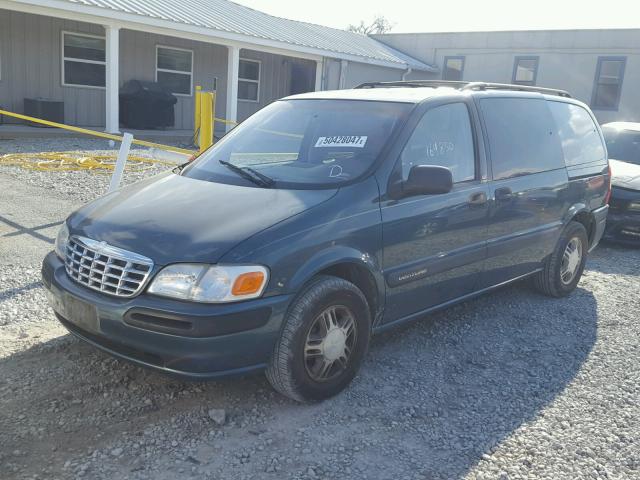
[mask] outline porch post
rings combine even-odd
[[[346,87],[346,76],[348,65],[348,61],[346,60],[341,60],[340,74],[339,79],[339,89],[345,89]]]
[[[325,59],[316,61],[315,84],[315,91],[319,91],[323,90],[323,85],[322,85],[324,65],[324,60]]]
[[[106,40],[106,93],[105,97],[106,105],[105,131],[109,133],[119,133],[119,27],[109,25],[105,26]]]
[[[228,53],[227,78],[226,118],[226,119],[233,122],[237,121],[238,89],[239,63],[240,53],[240,48],[236,46],[228,46]],[[226,124],[226,130],[228,131],[233,128],[233,124]]]

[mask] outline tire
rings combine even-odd
[[[558,298],[566,296],[575,290],[584,270],[589,246],[587,231],[581,223],[575,221],[571,221],[564,230],[553,252],[544,262],[543,270],[535,275],[533,279],[535,288],[545,295]],[[577,264],[575,257],[573,260],[575,268],[570,278],[566,275],[562,275],[568,270],[563,270],[564,266],[572,266],[570,262],[563,260],[568,248],[570,244],[575,245],[575,242],[579,242],[580,254],[579,262]]]
[[[366,354],[371,334],[371,313],[365,296],[355,285],[343,279],[330,276],[319,276],[310,282],[294,300],[286,315],[280,337],[275,347],[266,372],[267,378],[275,390],[292,399],[302,402],[317,402],[338,394],[350,383],[356,374]],[[328,363],[332,363],[324,378],[320,378]],[[318,344],[318,338],[325,338]],[[351,331],[348,324],[353,326]]]

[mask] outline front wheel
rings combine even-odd
[[[275,348],[266,372],[268,380],[277,391],[297,401],[310,402],[326,399],[342,391],[351,381],[358,370],[367,351],[371,330],[371,314],[366,298],[354,284],[338,277],[322,276],[313,280],[294,301],[285,319],[280,339]]]
[[[553,253],[545,261],[543,270],[535,275],[534,284],[540,292],[552,297],[563,297],[575,290],[584,270],[589,245],[587,231],[581,223],[573,221],[568,224],[561,236]]]

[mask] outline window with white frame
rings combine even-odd
[[[76,86],[100,88],[104,88],[106,83],[106,43],[104,37],[92,35],[68,32],[62,32],[62,84],[65,86]]]
[[[174,94],[188,96],[192,95],[193,76],[193,51],[171,47],[157,46],[156,51],[156,81],[165,88]]]
[[[239,64],[238,95],[239,100],[258,102],[259,100],[260,69],[261,65],[260,61],[245,59],[240,59]]]

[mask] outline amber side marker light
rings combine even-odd
[[[241,274],[237,277],[233,285],[231,292],[233,296],[242,296],[254,294],[260,291],[263,285],[265,278],[265,274],[262,272],[250,272]]]

